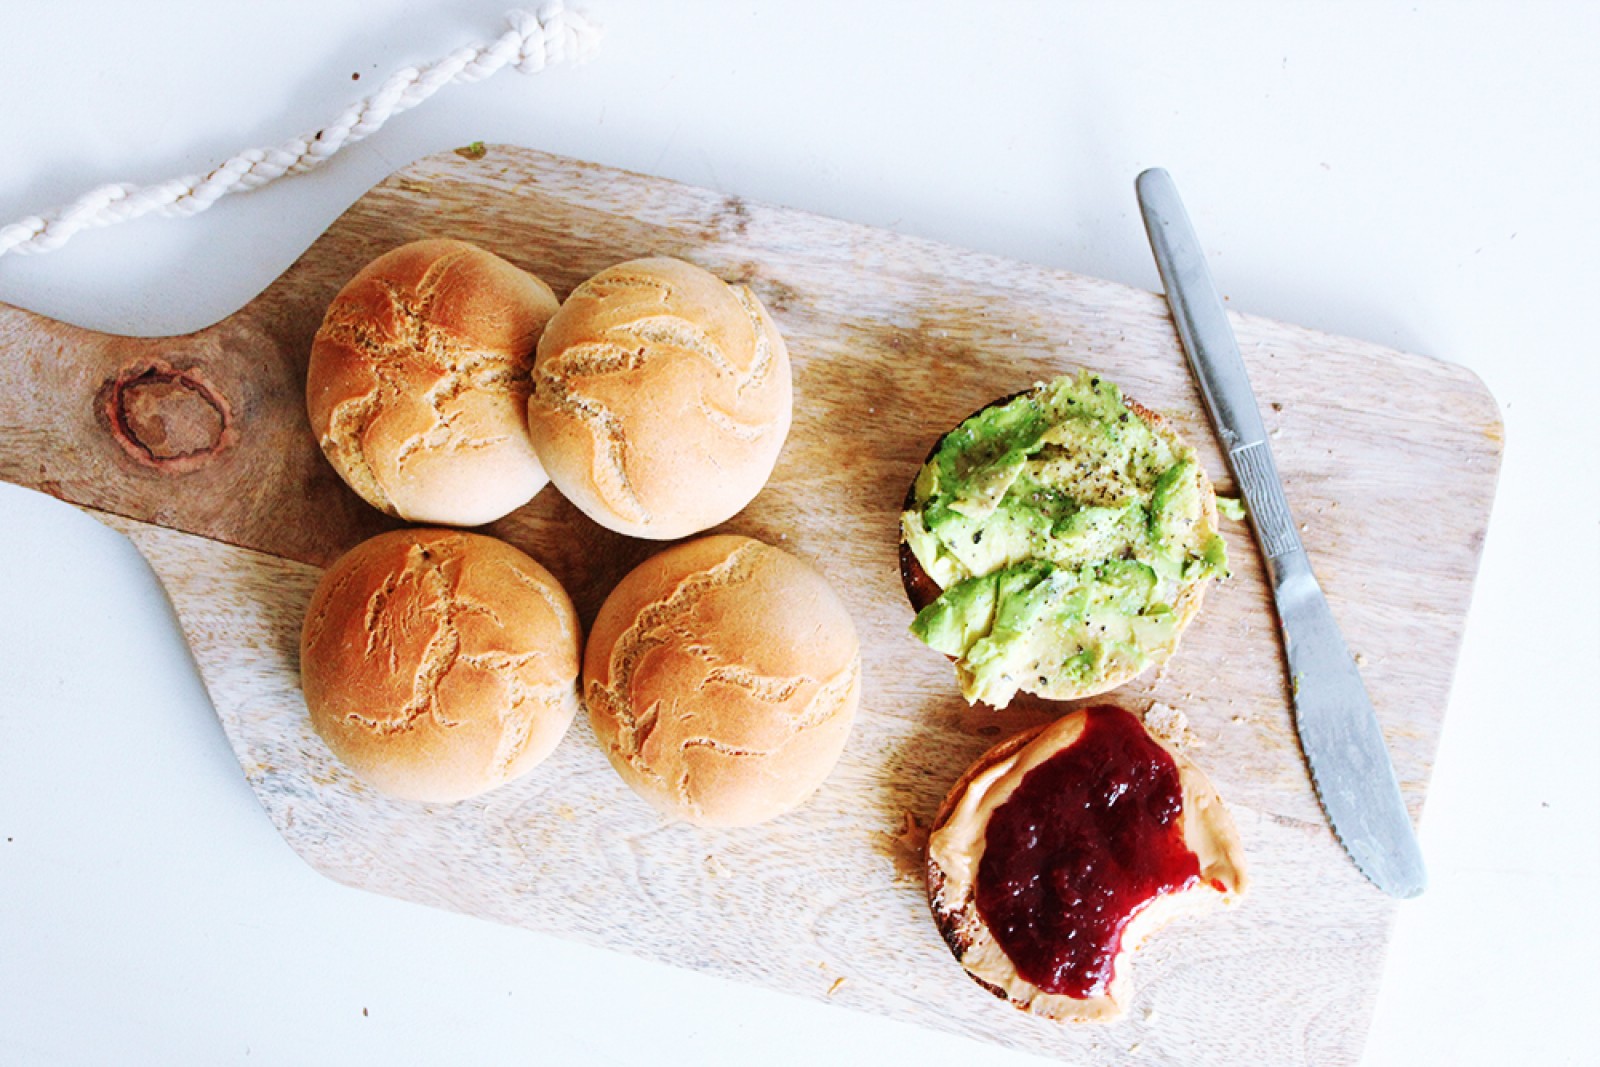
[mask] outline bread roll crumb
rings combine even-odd
[[[1172,747],[1180,749],[1188,747],[1196,743],[1197,739],[1191,730],[1186,714],[1178,709],[1159,702],[1152,704],[1142,717],[1145,728],[1154,737]]]

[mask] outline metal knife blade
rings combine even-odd
[[[1235,338],[1196,237],[1171,177],[1161,168],[1140,173],[1136,185],[1144,221],[1180,338],[1241,492],[1273,586],[1274,600],[1285,640],[1297,730],[1318,796],[1338,839],[1365,876],[1384,892],[1407,899],[1422,892],[1426,883],[1424,864],[1371,701],[1313,572],[1292,519],[1263,424]]]

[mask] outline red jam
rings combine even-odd
[[[1199,860],[1184,842],[1181,830],[1182,793],[1177,766],[1171,756],[1147,735],[1132,713],[1105,706],[1088,709],[1083,733],[1073,744],[1027,773],[1013,794],[991,814],[976,880],[976,907],[1019,975],[1046,992],[1084,999],[1104,993],[1111,980],[1115,956],[1128,921],[1156,896],[1186,888],[1199,879]]]

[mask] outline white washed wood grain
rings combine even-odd
[[[920,859],[896,839],[907,812],[927,822],[962,769],[997,738],[1051,713],[1035,704],[988,716],[963,706],[947,663],[912,640],[896,565],[896,516],[907,482],[939,433],[990,399],[1082,364],[1109,376],[1188,433],[1224,493],[1224,471],[1160,297],[1121,286],[520,149],[492,146],[483,161],[444,154],[417,162],[365,195],[287,274],[233,317],[185,339],[109,339],[0,306],[0,339],[15,356],[0,376],[0,474],[84,505],[133,538],[166,583],[235,753],[273,822],[311,866],[349,884],[1086,1064],[1159,1064],[1354,1064],[1368,1023],[1394,906],[1362,880],[1325,827],[1294,737],[1270,600],[1245,526],[1225,523],[1235,576],[1215,590],[1171,663],[1113,695],[1136,709],[1154,698],[1185,709],[1198,740],[1192,754],[1231,805],[1244,841],[1254,886],[1240,907],[1162,931],[1135,960],[1135,1002],[1127,1020],[1106,1028],[1067,1029],[1019,1014],[970,983],[938,939],[922,897]],[[613,774],[581,718],[553,756],[524,780],[458,806],[419,805],[377,795],[340,768],[309,727],[295,674],[300,619],[323,563],[376,528],[321,466],[297,395],[305,348],[331,293],[373,255],[408,239],[445,235],[475,240],[540,274],[562,295],[598,268],[646,253],[678,254],[757,291],[784,332],[795,367],[795,426],[768,489],[724,528],[782,545],[819,567],[846,600],[863,640],[863,708],[838,769],[808,806],[765,826],[724,832],[665,824]],[[1447,364],[1264,320],[1234,318],[1308,549],[1368,679],[1413,814],[1424,798],[1496,475],[1501,432],[1493,403],[1470,373]],[[109,375],[153,353],[206,374],[239,413],[239,439],[207,468],[181,475],[136,468],[110,442],[93,406]],[[490,530],[531,552],[563,580],[587,623],[612,583],[653,547],[605,534],[549,491]]]

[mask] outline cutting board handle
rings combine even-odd
[[[382,527],[385,520],[355,498],[326,467],[303,414],[303,376],[310,340],[303,329],[274,331],[272,324],[297,318],[260,313],[275,305],[268,292],[243,311],[193,334],[156,338],[124,337],[87,330],[0,303],[0,477],[76,504],[233,543],[271,549],[304,562],[325,563],[349,545]]]

